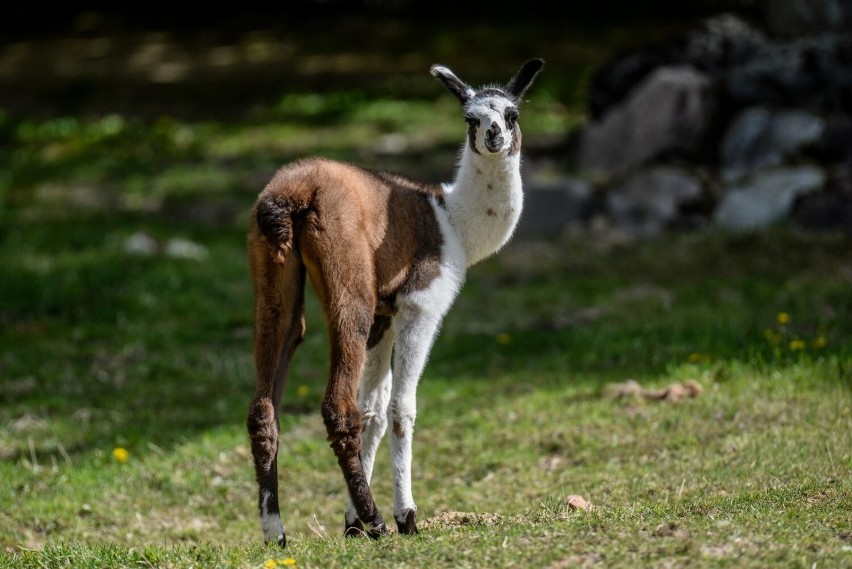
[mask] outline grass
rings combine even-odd
[[[842,566],[852,564],[852,269],[849,238],[778,229],[739,236],[698,232],[627,244],[595,232],[550,243],[516,243],[472,271],[434,349],[421,386],[413,471],[422,530],[418,538],[389,537],[378,542],[339,538],[346,493],[317,411],[325,382],[327,348],[317,302],[310,296],[308,336],[296,359],[284,404],[281,492],[290,545],[286,553],[260,544],[252,466],[243,420],[252,391],[251,298],[243,244],[251,201],[281,160],[316,151],[370,165],[394,165],[441,180],[451,170],[458,137],[452,101],[368,102],[350,94],[323,99],[297,93],[269,112],[287,113],[279,123],[184,122],[168,117],[149,122],[112,115],[98,118],[68,117],[41,121],[7,116],[0,123],[0,200],[0,497],[0,564],[15,567],[48,566],[259,567],[292,558],[301,567],[392,566],[532,567],[613,566]],[[705,388],[701,397],[678,402],[608,399],[605,386],[629,379],[654,388],[692,378]],[[546,98],[527,108],[530,140],[581,121],[581,114]],[[383,448],[377,461],[374,486],[379,508],[390,517],[389,453]],[[564,500],[578,493],[596,505],[591,512],[572,511]],[[355,152],[353,143],[394,135],[366,151]],[[447,117],[425,125],[436,104]],[[150,247],[132,249],[141,236]],[[421,116],[420,128],[405,119]]]

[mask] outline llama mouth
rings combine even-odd
[[[499,152],[503,147],[504,140],[502,136],[498,136],[497,138],[491,139],[486,138],[485,142],[485,146],[487,150],[493,153]]]

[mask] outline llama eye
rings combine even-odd
[[[469,114],[470,115],[466,115],[464,119],[466,123],[467,123],[472,126],[478,126],[480,122],[479,119],[474,116]]]
[[[515,124],[518,119],[519,115],[518,111],[514,109],[509,109],[506,113],[505,117],[506,121],[510,126]]]

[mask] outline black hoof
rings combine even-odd
[[[286,539],[286,535],[282,533],[279,537],[277,542],[278,546],[282,548],[286,548],[286,543],[287,543]]]
[[[348,521],[345,521],[344,537],[359,537],[365,534],[364,527],[360,519],[356,518],[355,521],[350,524]]]
[[[385,524],[381,522],[368,531],[367,530],[367,535],[370,539],[377,540],[383,536],[387,535],[389,533]]]
[[[418,534],[418,530],[416,526],[415,517],[415,510],[408,510],[403,521],[396,520],[399,533],[405,535],[414,535]]]

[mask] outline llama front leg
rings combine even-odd
[[[399,533],[411,535],[418,533],[416,525],[416,507],[413,497],[411,482],[412,445],[416,411],[416,389],[441,319],[420,312],[416,314],[399,314],[396,319],[396,351],[394,355],[394,370],[390,403],[388,413],[391,426],[391,450],[394,497],[394,515]]]
[[[376,316],[368,340],[368,350],[360,387],[358,401],[363,423],[361,461],[368,484],[371,479],[376,453],[387,426],[387,412],[391,387],[391,357],[393,346],[393,331],[389,329],[390,321],[388,317]],[[354,505],[350,498],[345,515],[345,528],[344,532],[346,536],[358,536],[364,534],[364,526],[358,516]]]

